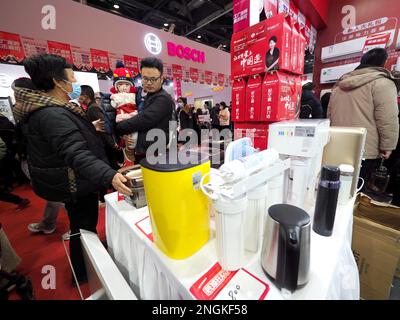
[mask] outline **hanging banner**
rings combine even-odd
[[[310,53],[313,54],[316,46],[317,40],[318,31],[317,30],[314,26],[311,26],[311,31],[310,36],[311,34],[310,45]]]
[[[212,73],[212,84],[216,86],[218,85],[218,73]]]
[[[199,75],[199,80],[200,84],[204,84],[205,82],[205,72],[202,70],[200,70],[198,71]]]
[[[182,66],[174,64],[172,64],[173,76],[174,79],[178,80],[182,80],[183,74]]]
[[[224,85],[225,87],[229,87],[230,85],[230,76],[226,75],[223,77],[225,77],[224,81]]]
[[[218,73],[217,78],[218,76],[218,80],[217,82],[219,86],[224,86],[225,80],[225,75],[220,73]]]
[[[306,40],[306,50],[310,48],[311,32],[311,21],[307,19],[306,18],[306,23],[305,25],[304,32]]]
[[[69,44],[57,42],[55,41],[47,41],[49,53],[51,54],[58,55],[66,59],[68,63],[73,64],[73,60],[72,56],[71,47]]]
[[[139,73],[140,71],[139,65],[139,61],[137,57],[126,55],[124,55],[123,58],[124,63],[126,68],[132,71],[135,75]]]
[[[288,0],[278,0],[278,13],[285,13],[285,15],[288,15],[290,11],[290,1]]]
[[[305,26],[306,22],[306,18],[304,14],[299,10],[298,15],[298,21],[300,28],[301,31]]]
[[[90,71],[93,67],[92,61],[91,58],[90,50],[85,48],[75,46],[71,46],[72,55],[73,59],[73,63],[76,68],[81,71]]]
[[[264,0],[264,8],[265,14],[267,19],[277,15],[278,9],[278,0]]]
[[[376,48],[381,48],[386,49],[387,46],[389,42],[390,36],[389,32],[385,34],[380,34],[368,36],[365,42],[363,50],[363,54],[364,54],[369,51]]]
[[[116,69],[116,66],[117,62],[122,62],[124,63],[124,58],[123,55],[119,54],[117,54],[109,52],[108,54],[109,60],[109,67],[112,71]],[[129,68],[124,64],[125,66],[126,69],[130,69]]]
[[[23,48],[19,34],[14,34],[6,32],[0,32],[0,60],[11,63],[21,63],[25,57]]]
[[[93,66],[97,72],[103,73],[107,73],[109,70],[109,61],[108,52],[106,51],[94,49],[90,49],[92,60]]]
[[[298,18],[299,10],[294,1],[290,1],[290,5],[289,14],[292,18],[293,19],[293,23],[296,24],[298,23]]]
[[[197,83],[199,80],[199,70],[196,68],[190,68],[190,78],[193,83]]]
[[[211,85],[213,81],[213,73],[210,71],[205,71],[205,83]]]
[[[28,57],[34,55],[41,54],[45,54],[49,52],[48,49],[47,41],[43,40],[39,40],[27,37],[21,36],[21,39],[24,51],[25,57]]]
[[[175,100],[176,100],[180,97],[182,97],[182,90],[181,81],[174,78],[173,80],[174,88]]]
[[[190,80],[190,69],[185,67],[183,69],[183,78],[182,80],[186,82],[189,82]]]

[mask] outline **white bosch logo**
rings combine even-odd
[[[161,41],[158,36],[152,33],[147,33],[144,40],[146,49],[151,53],[155,55],[157,55],[161,53],[162,49],[162,45]]]

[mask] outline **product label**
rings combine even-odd
[[[307,127],[297,126],[295,129],[295,136],[302,137],[314,137],[315,135],[315,128],[313,127]]]
[[[198,190],[200,187],[200,183],[202,178],[202,174],[201,172],[197,172],[192,175],[192,181],[194,190]]]

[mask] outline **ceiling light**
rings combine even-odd
[[[117,9],[121,8],[120,7],[118,4],[114,4],[114,8]]]
[[[226,48],[228,46],[224,44],[223,47]]]
[[[203,36],[199,35],[197,37],[198,39],[202,39],[200,38]]]
[[[167,27],[170,25],[168,23],[164,23],[164,26]]]

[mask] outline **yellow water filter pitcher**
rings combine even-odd
[[[200,181],[203,176],[210,172],[210,162],[208,156],[200,153],[189,154],[190,164],[182,164],[187,161],[172,161],[167,155],[165,164],[152,164],[148,159],[144,159],[141,163],[146,197],[151,220],[154,242],[160,250],[172,259],[184,259],[192,255],[208,242],[210,236],[209,201],[200,188]]]

